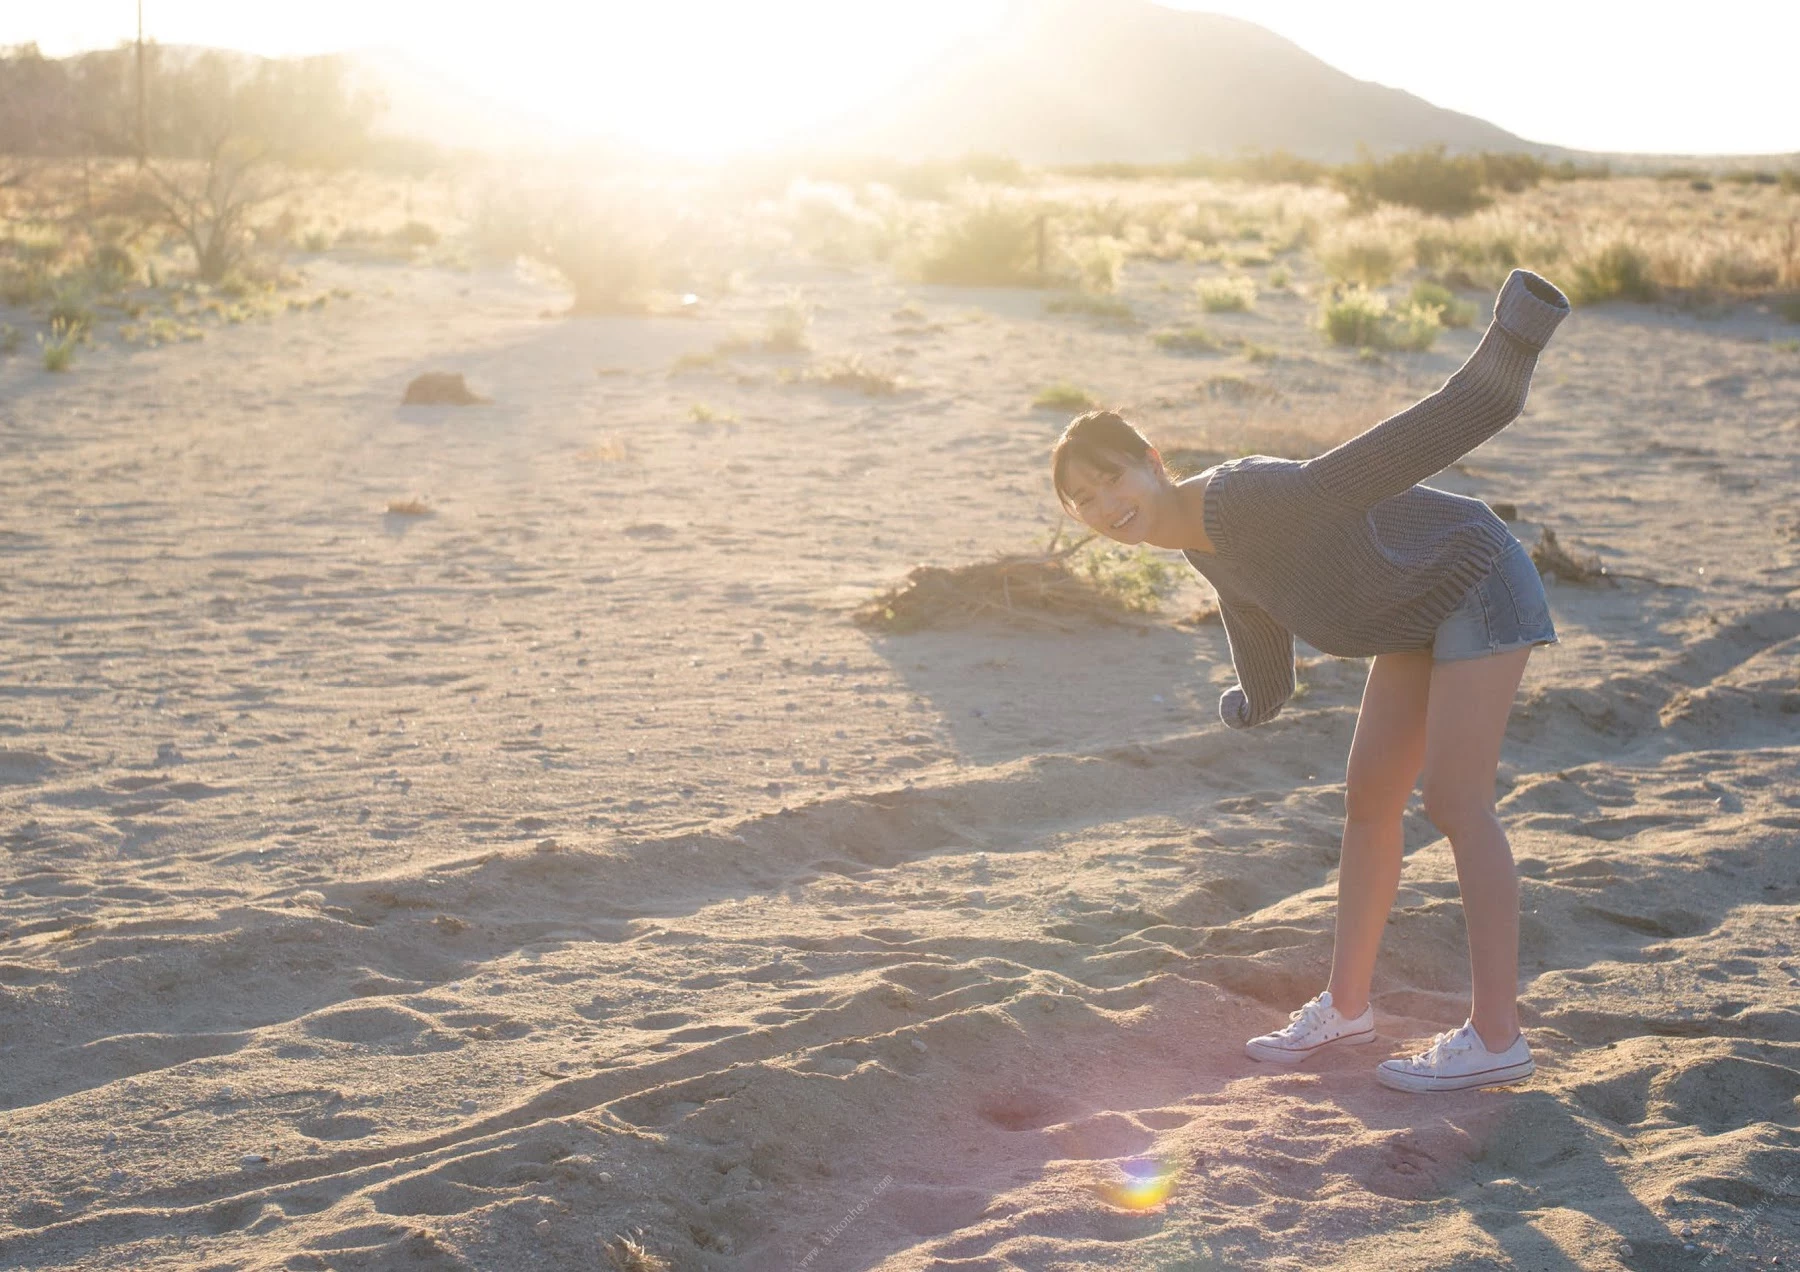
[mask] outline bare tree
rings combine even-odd
[[[168,158],[146,158],[136,186],[135,203],[141,212],[178,232],[194,252],[196,271],[202,281],[217,283],[243,261],[251,246],[253,222],[261,209],[296,189],[295,171],[343,164],[361,154],[374,103],[345,91],[342,65],[330,58],[247,62],[208,52],[199,56],[160,86],[155,124],[164,143],[153,147]]]
[[[278,178],[267,162],[267,154],[258,145],[226,136],[215,139],[206,155],[188,163],[145,163],[136,194],[138,208],[152,219],[177,231],[193,251],[197,276],[206,283],[219,283],[241,262],[251,245],[251,221],[258,208],[291,192],[292,185]]]

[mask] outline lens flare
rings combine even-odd
[[[1121,1164],[1122,1179],[1105,1184],[1099,1190],[1112,1205],[1131,1210],[1151,1210],[1161,1205],[1171,1194],[1178,1173],[1172,1165],[1154,1157],[1137,1157]]]

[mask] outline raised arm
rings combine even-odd
[[[1295,689],[1293,635],[1259,606],[1219,596],[1219,608],[1239,682],[1220,698],[1220,716],[1230,728],[1245,728],[1262,724],[1276,716]]]
[[[1318,484],[1335,499],[1364,508],[1400,493],[1447,467],[1511,422],[1523,408],[1537,357],[1569,310],[1568,301],[1558,289],[1535,273],[1514,269],[1497,295],[1494,318],[1477,349],[1438,391],[1303,466]]]

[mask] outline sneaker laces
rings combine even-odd
[[[1409,1067],[1422,1070],[1434,1068],[1442,1061],[1455,1054],[1472,1049],[1474,1040],[1473,1031],[1465,1026],[1436,1034],[1429,1048],[1409,1058]]]
[[[1323,1022],[1325,1012],[1328,1010],[1321,995],[1308,1002],[1301,1008],[1290,1013],[1290,1025],[1283,1027],[1279,1032],[1282,1036],[1292,1039],[1301,1037]]]

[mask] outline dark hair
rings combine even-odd
[[[1074,511],[1064,485],[1068,463],[1079,458],[1108,477],[1122,470],[1121,458],[1133,462],[1142,461],[1152,447],[1147,439],[1120,415],[1110,410],[1094,410],[1077,417],[1067,426],[1055,444],[1052,454],[1053,484],[1058,498],[1066,510]]]

